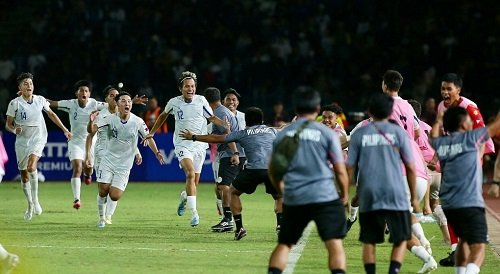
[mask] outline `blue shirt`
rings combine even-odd
[[[448,136],[432,139],[431,143],[439,157],[442,173],[442,178],[440,191],[439,195],[443,209],[452,209],[470,207],[479,207],[484,208],[484,202],[482,194],[482,176],[483,178],[479,149],[480,145],[486,142],[489,138],[486,126],[467,132],[455,132]]]
[[[409,137],[405,131],[399,126],[386,122],[372,122],[360,128],[354,133],[351,136],[348,152],[348,165],[358,169],[358,181],[357,192],[359,199],[360,212],[366,212],[378,210],[393,210],[402,211],[410,209],[409,201],[405,190],[407,182],[404,180],[400,163],[402,159],[405,164],[413,163],[411,146]]]
[[[284,178],[284,191],[283,195],[284,203],[288,205],[301,205],[333,201],[339,199],[338,192],[336,186],[334,173],[330,165],[332,163],[343,163],[344,161],[339,139],[338,134],[323,124],[315,122],[311,122],[300,134],[299,143],[297,151],[289,166]],[[287,135],[292,136],[306,119],[299,119],[279,132],[272,148],[275,149],[278,143]]]

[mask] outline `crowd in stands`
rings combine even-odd
[[[175,78],[184,70],[194,71],[199,77],[198,93],[208,86],[215,86],[222,90],[231,87],[242,93],[241,109],[253,105],[262,107],[271,117],[274,103],[282,102],[286,112],[290,112],[290,91],[299,85],[308,84],[319,90],[325,103],[338,102],[345,111],[363,111],[369,93],[380,92],[381,75],[390,68],[399,70],[405,78],[401,97],[416,99],[422,103],[430,97],[440,102],[440,77],[447,72],[460,73],[464,79],[464,95],[473,99],[483,111],[486,119],[496,113],[500,98],[496,89],[500,84],[500,13],[494,0],[476,1],[372,1],[368,0],[348,1],[341,0],[307,1],[303,0],[209,1],[135,0],[128,1],[108,0],[82,0],[68,1],[58,0],[36,1],[23,0],[0,4],[2,26],[0,48],[0,113],[5,114],[6,104],[16,93],[15,75],[23,71],[34,73],[36,81],[35,92],[53,100],[74,98],[73,84],[80,79],[90,79],[94,85],[93,96],[99,98],[100,92],[106,85],[124,82],[124,90],[156,97],[162,108],[167,99],[178,94]]]

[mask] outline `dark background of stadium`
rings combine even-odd
[[[106,0],[37,0],[0,1],[0,68],[8,73],[0,74],[0,109],[4,119],[7,102],[14,97],[17,89],[15,79],[20,72],[29,71],[35,75],[35,93],[54,100],[75,98],[73,84],[80,79],[88,79],[94,83],[93,98],[102,99],[101,90],[107,85],[123,82],[125,91],[158,97],[161,107],[170,98],[179,94],[176,85],[176,77],[186,69],[198,74],[198,93],[208,86],[216,86],[222,91],[232,86],[242,94],[240,109],[250,106],[259,106],[270,116],[274,101],[283,101],[286,109],[291,112],[289,93],[299,85],[311,85],[322,93],[323,103],[338,102],[346,112],[363,111],[366,99],[370,93],[381,92],[381,76],[387,68],[399,70],[405,78],[402,89],[402,98],[422,101],[431,96],[440,102],[440,77],[446,72],[456,72],[464,77],[464,89],[462,94],[477,102],[486,120],[498,111],[500,78],[500,6],[497,1],[409,1],[337,0],[317,1],[309,0],[212,1],[132,0],[128,1]],[[59,115],[67,125],[67,115]],[[134,112],[139,113],[144,108],[138,107]],[[47,123],[50,129],[55,127],[52,123]]]

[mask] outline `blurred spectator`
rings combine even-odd
[[[423,110],[420,118],[426,123],[430,125],[433,125],[435,121],[437,114],[437,108],[436,103],[434,98],[428,98],[425,102],[424,106],[424,110]]]
[[[267,125],[275,127],[280,127],[284,125],[288,122],[290,121],[290,119],[287,113],[285,112],[283,104],[281,101],[278,101],[274,103],[273,108],[271,115],[268,115],[268,119],[266,123]]]
[[[155,123],[157,119],[161,113],[161,109],[158,104],[158,101],[156,97],[153,97],[148,100],[147,107],[147,109],[143,117],[144,120],[149,129],[151,129]],[[164,133],[168,132],[167,123],[163,123],[161,127],[155,132],[158,133]]]

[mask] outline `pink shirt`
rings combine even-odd
[[[1,133],[0,134],[0,167],[4,170],[5,170],[4,166],[5,164],[8,160],[8,156],[4,146]]]
[[[476,104],[472,101],[466,97],[460,96],[460,99],[458,101],[458,106],[466,109],[470,116],[473,122],[473,127],[474,129],[486,126],[485,125],[482,116]],[[493,141],[490,137],[485,144],[485,149],[484,154],[490,154],[495,152],[495,149]],[[444,101],[441,101],[438,106],[438,113],[445,112],[448,107],[444,106]]]
[[[418,123],[416,123],[417,119],[416,114],[412,106],[405,100],[398,96],[394,97],[394,101],[393,110],[389,118],[395,120],[409,135],[412,140],[415,140],[415,132],[419,127]]]
[[[419,122],[420,128],[420,134],[419,138],[417,138],[416,142],[419,146],[423,157],[426,162],[430,162],[433,158],[435,153],[435,151],[430,144],[429,139],[429,135],[432,128],[431,126],[430,126],[426,123],[420,120]]]
[[[416,175],[416,177],[424,178],[426,180],[430,179],[429,178],[427,171],[426,163],[422,155],[419,145],[414,140],[410,140],[411,142],[411,147],[414,159]],[[403,174],[405,177],[406,175],[406,170],[403,163],[401,163]]]

